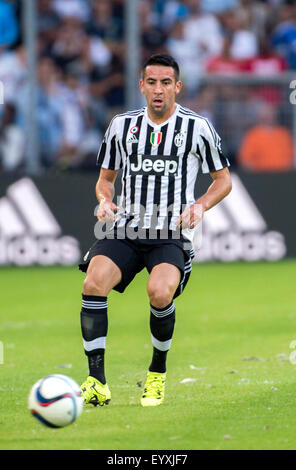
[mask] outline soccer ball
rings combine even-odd
[[[82,413],[83,407],[83,400],[79,386],[74,380],[67,376],[59,374],[55,374],[43,378],[34,384],[30,392],[28,401],[29,409],[32,415],[45,425],[54,428],[58,428],[66,426],[74,422],[78,416]]]

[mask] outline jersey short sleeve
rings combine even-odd
[[[205,119],[201,125],[199,131],[197,149],[197,154],[201,161],[201,167],[202,173],[208,173],[216,171],[231,166],[228,160],[223,154],[221,148],[221,139],[209,121]]]
[[[117,120],[116,115],[111,122],[104,136],[97,158],[97,165],[101,168],[113,170],[117,170],[121,168],[122,164],[122,159],[118,142]]]

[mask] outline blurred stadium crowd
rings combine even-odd
[[[240,166],[252,171],[283,171],[294,167],[294,147],[295,111],[289,100],[289,81],[281,79],[296,69],[296,0],[139,0],[139,17],[141,36],[141,60],[157,52],[167,52],[174,56],[181,66],[184,88],[179,101],[212,121],[222,138],[224,152],[230,159],[234,167]],[[125,41],[124,0],[38,0],[38,63],[37,118],[42,166],[46,168],[81,169],[95,169],[95,158],[104,131],[113,114],[126,110],[124,93],[126,48]],[[0,79],[4,86],[4,104],[0,106],[0,171],[15,171],[24,165],[26,142],[24,123],[28,92],[26,81],[27,71],[27,57],[23,39],[21,1],[0,0]]]

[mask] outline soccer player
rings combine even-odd
[[[139,271],[146,268],[149,274],[147,289],[150,305],[150,326],[153,350],[141,401],[142,406],[159,406],[164,399],[167,353],[171,346],[175,320],[175,310],[174,299],[182,293],[190,275],[192,259],[194,255],[191,244],[195,227],[201,220],[204,213],[224,198],[232,190],[228,159],[221,152],[219,136],[207,119],[178,104],[175,99],[182,89],[178,64],[172,57],[164,54],[157,54],[149,58],[143,66],[139,85],[147,104],[144,108],[115,116],[108,127],[99,152],[97,161],[100,171],[96,192],[99,205],[97,215],[99,223],[109,225],[105,232],[100,231],[100,235],[79,266],[86,273],[82,297],[81,323],[84,351],[88,358],[89,375],[81,387],[85,402],[101,406],[110,402],[111,394],[105,378],[104,357],[108,325],[107,308],[107,298],[112,288],[122,293]],[[204,173],[210,173],[213,180],[206,193],[196,201],[194,197],[194,187],[199,168]],[[116,176],[122,168],[122,189],[119,204],[114,202]]]

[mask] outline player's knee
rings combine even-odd
[[[83,294],[86,295],[107,296],[108,292],[105,285],[104,280],[102,276],[98,275],[95,277],[91,275],[87,275],[84,281],[83,286]]]
[[[173,294],[171,290],[168,286],[159,286],[155,285],[157,286],[152,286],[148,287],[148,293],[150,300],[151,305],[152,305],[157,308],[163,308],[167,306],[172,300]]]

